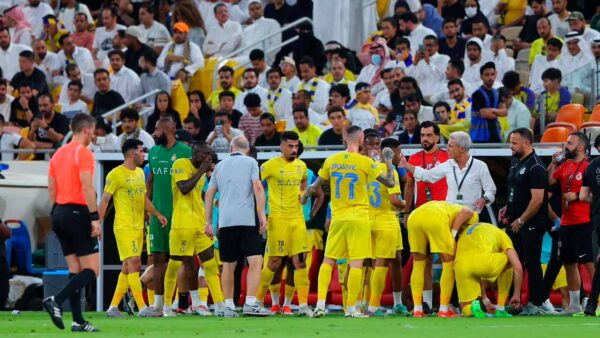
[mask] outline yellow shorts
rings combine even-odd
[[[121,261],[125,261],[127,258],[134,257],[140,257],[142,252],[143,245],[144,235],[143,229],[133,230],[128,229],[126,230],[115,230],[114,232],[119,255]]]
[[[303,219],[295,219],[275,217],[269,217],[268,221],[267,236],[267,242],[265,252],[274,257],[284,257],[293,256],[310,250],[310,245],[305,223]]]
[[[220,258],[220,253],[218,248],[215,248],[214,251],[214,258],[216,262],[219,266],[222,266],[223,264]]]
[[[307,232],[309,237],[309,241],[311,241],[312,245],[312,247],[317,249],[318,250],[324,250],[323,236],[324,232],[323,230],[317,229],[307,229]]]
[[[214,241],[209,238],[200,228],[192,228],[190,229],[171,229],[169,236],[169,248],[171,256],[194,256],[213,246]]]
[[[423,254],[434,253],[441,253],[454,255],[455,243],[449,228],[449,224],[443,224],[427,218],[427,215],[422,215],[422,213],[416,213],[412,212],[408,219],[408,238],[411,252]]]
[[[481,290],[480,283],[482,279],[494,282],[507,267],[508,259],[505,253],[493,253],[469,257],[455,261],[454,266],[457,290],[460,302],[471,302],[481,295]]]
[[[399,251],[403,250],[403,239],[401,230],[401,226],[398,226],[398,228],[397,232],[398,232],[396,244],[395,250],[398,251]]]
[[[386,227],[384,228],[380,228],[376,230],[371,230],[372,248],[373,258],[388,258],[392,259],[396,257],[396,249],[398,232],[395,228]]]
[[[563,287],[567,287],[567,284],[566,271],[563,265],[560,270],[556,278],[552,287],[552,290],[556,290],[561,288]],[[542,264],[542,269],[544,274],[545,274],[547,266],[547,264]]]
[[[347,258],[350,260],[354,260],[370,258],[372,256],[371,237],[369,219],[348,220],[340,221],[333,219],[330,228],[325,250],[325,257],[333,258],[337,260]]]

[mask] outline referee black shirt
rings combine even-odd
[[[508,199],[506,215],[511,223],[522,215],[527,208],[532,198],[531,189],[544,189],[544,199],[536,214],[526,222],[535,225],[540,225],[547,224],[548,212],[548,193],[548,175],[544,164],[540,158],[533,152],[522,160],[516,157],[513,157],[507,179],[508,187]]]

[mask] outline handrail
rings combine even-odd
[[[117,113],[123,109],[128,107],[133,104],[139,102],[144,99],[153,95],[157,95],[160,91],[159,89],[155,89],[130,101],[123,104],[101,115],[103,119],[109,118],[107,117],[112,117],[117,114]],[[117,123],[116,118],[112,118],[112,125],[113,129],[116,129],[117,125]]]

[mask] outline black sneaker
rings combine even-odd
[[[429,315],[433,314],[433,311],[426,302],[423,302],[422,306],[423,308],[423,312],[425,315]]]
[[[131,291],[129,289],[125,294],[122,301],[123,303],[123,307],[129,315],[134,315],[135,310],[134,303],[134,299]]]
[[[589,300],[588,300],[587,304],[584,310],[584,314],[587,316],[596,316],[597,302],[598,301],[592,301],[591,299]]]
[[[64,329],[64,325],[62,319],[62,310],[59,306],[55,301],[53,296],[51,296],[43,300],[43,308],[44,308],[46,312],[48,312],[54,325],[58,327],[60,330]]]
[[[91,325],[90,323],[86,321],[82,324],[80,324],[73,322],[71,326],[71,331],[74,332],[99,332],[99,330]]]

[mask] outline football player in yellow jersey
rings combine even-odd
[[[486,293],[482,281],[488,281],[493,282],[497,280],[498,288],[498,299],[495,313],[495,317],[511,317],[505,310],[504,306],[509,294],[510,286],[514,285],[513,295],[509,301],[512,308],[521,308],[520,300],[523,271],[519,258],[508,235],[494,225],[486,223],[479,223],[469,226],[461,232],[457,245],[455,261],[455,270],[458,295],[462,310],[463,316],[474,316],[480,318],[486,318],[485,308],[477,298]]]
[[[350,126],[347,131],[345,142],[347,147],[345,151],[328,157],[319,172],[319,176],[314,184],[308,187],[302,198],[303,203],[307,197],[314,194],[315,190],[320,188],[324,181],[330,181],[332,221],[325,250],[325,258],[320,268],[318,282],[318,301],[313,317],[321,317],[325,315],[325,301],[330,282],[334,264],[336,260],[348,257],[349,261],[347,309],[346,316],[352,318],[360,318],[366,316],[356,309],[356,302],[361,286],[363,260],[371,257],[371,241],[368,211],[369,207],[369,197],[367,187],[367,182],[376,180],[388,187],[395,186],[394,171],[391,161],[394,155],[391,149],[385,148],[382,153],[386,161],[386,172],[382,173],[373,160],[360,154],[359,150],[364,142],[364,135],[360,127]]]
[[[139,273],[141,268],[141,253],[143,245],[144,225],[144,214],[146,210],[158,219],[163,226],[167,224],[167,219],[156,210],[146,195],[145,177],[143,171],[140,167],[144,161],[143,143],[139,140],[131,139],[124,142],[122,149],[124,163],[110,171],[107,177],[104,191],[98,212],[101,220],[105,217],[110,200],[114,198],[115,215],[113,227],[120,259],[123,263],[122,268],[111,304],[106,313],[108,317],[121,317],[118,306],[124,294],[130,288],[140,311],[139,315],[143,317],[157,317],[161,314],[151,307],[147,307],[143,298]]]
[[[307,180],[307,168],[305,163],[297,158],[299,146],[299,135],[291,130],[281,134],[281,156],[269,160],[261,166],[261,178],[267,183],[269,199],[268,203],[270,211],[268,220],[266,252],[268,256],[268,262],[261,274],[261,282],[257,292],[257,298],[263,298],[275,274],[281,266],[283,258],[288,257],[292,259],[294,267],[294,285],[298,293],[299,315],[311,316],[312,312],[308,306],[309,280],[305,257],[309,249],[309,241],[302,208],[299,197],[302,191],[306,190]]]
[[[440,308],[437,317],[455,317],[459,316],[449,309],[449,305],[455,279],[453,267],[455,244],[454,239],[460,227],[465,224],[475,224],[478,220],[478,215],[472,209],[442,201],[430,201],[420,206],[411,213],[407,222],[410,251],[413,257],[413,270],[411,276],[411,288],[414,305],[414,317],[425,317],[422,306],[425,268],[427,255],[431,253],[438,253],[442,262],[442,274],[440,280]],[[403,158],[400,163],[407,161]]]
[[[400,224],[395,211],[404,207],[405,203],[401,198],[400,182],[397,171],[394,170],[395,186],[389,188],[374,180],[368,182],[370,207],[369,212],[374,264],[374,271],[371,278],[370,285],[371,291],[367,315],[377,317],[384,317],[385,313],[380,308],[381,297],[385,286],[385,279],[388,271],[388,267],[396,257],[396,251],[403,249],[400,231]],[[364,154],[376,161],[381,171],[386,171],[386,164],[381,161],[380,138],[376,130],[365,130],[365,141],[363,149]]]
[[[215,305],[215,313],[219,316],[224,310],[224,299],[219,278],[218,266],[214,256],[213,240],[206,235],[202,226],[205,222],[204,203],[202,193],[206,178],[206,172],[211,168],[211,147],[206,143],[198,143],[193,146],[191,159],[182,158],[175,161],[172,170],[173,212],[169,241],[170,257],[165,277],[165,296],[163,312],[164,317],[175,316],[172,306],[172,298],[179,269],[183,264],[185,271],[185,276],[189,281],[190,293],[192,300],[192,313],[204,316],[211,315],[207,307],[201,304],[198,289],[198,271],[195,267],[193,256],[198,254],[203,266],[206,280]]]

